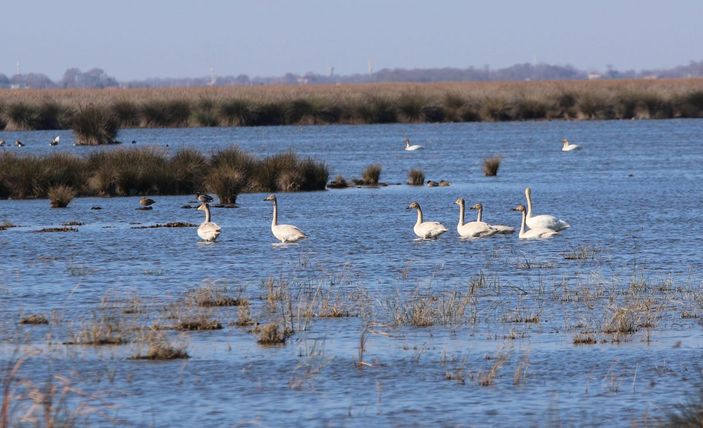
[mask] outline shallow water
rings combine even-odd
[[[191,199],[183,196],[159,197],[152,211],[137,211],[138,198],[77,198],[65,210],[51,209],[47,200],[0,201],[0,219],[19,226],[0,232],[4,274],[0,279],[0,359],[7,362],[18,343],[43,349],[23,369],[28,378],[45,378],[48,370],[68,372],[83,389],[107,395],[120,422],[161,426],[256,424],[340,425],[387,424],[504,425],[603,424],[629,425],[632,421],[661,416],[694,393],[701,380],[700,351],[701,275],[703,268],[701,192],[703,119],[662,121],[552,122],[525,123],[122,130],[119,139],[172,151],[189,146],[209,154],[232,143],[261,156],[289,149],[328,163],[332,176],[356,177],[372,161],[383,164],[382,180],[390,186],[279,195],[281,221],[299,226],[311,237],[296,245],[274,246],[270,230],[271,207],[262,194],[240,194],[237,209],[213,209],[213,218],[224,230],[217,244],[198,243],[195,228],[134,228],[176,221],[200,223],[202,212],[180,208]],[[224,330],[173,335],[187,343],[191,360],[163,362],[133,361],[134,345],[99,347],[61,346],[71,329],[95,316],[104,297],[123,302],[138,295],[150,313],[204,284],[227,284],[252,300],[254,316],[262,321],[276,318],[264,309],[262,281],[285,278],[292,290],[324,289],[349,295],[363,293],[371,316],[314,319],[307,329],[299,328],[283,347],[261,347],[253,334],[226,322],[236,318],[237,308],[215,309],[211,315],[223,321]],[[458,240],[456,196],[483,203],[487,222],[519,226],[520,217],[510,209],[524,201],[523,188],[532,186],[536,212],[556,214],[573,226],[553,240],[521,243],[514,234],[473,241]],[[393,323],[392,307],[424,295],[445,296],[452,290],[463,292],[482,273],[488,282],[476,295],[471,320],[423,328]],[[618,307],[652,305],[653,323],[620,340],[597,329]],[[60,131],[61,145],[49,147],[50,132],[0,134],[7,142],[19,138],[28,146],[1,150],[40,154],[61,150],[79,153],[113,148],[72,147],[70,133]],[[450,230],[436,241],[415,241],[412,229],[416,214],[404,208],[414,199],[420,202],[428,220],[442,221]],[[421,168],[429,179],[451,181],[446,189],[402,185],[410,168]],[[364,369],[355,367],[362,328],[369,319],[383,324],[368,334]],[[18,326],[21,313],[53,313],[55,318],[49,326]],[[503,158],[498,177],[483,177],[481,160],[495,153]],[[482,387],[480,379],[502,355],[506,357],[492,384]],[[594,258],[566,261],[564,255],[577,248],[595,248]],[[40,233],[35,231],[75,220],[78,232]],[[597,345],[573,345],[574,335],[593,332]],[[562,154],[559,141],[565,136],[585,149]],[[405,134],[426,150],[405,153],[401,145]],[[512,322],[516,316],[537,314],[540,322]],[[515,382],[522,363],[527,373]],[[460,382],[446,373],[462,372]],[[646,291],[631,291],[642,282]],[[47,349],[47,334],[55,337]],[[97,424],[117,423],[98,419]]]

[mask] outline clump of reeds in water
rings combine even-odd
[[[81,145],[94,145],[109,144],[114,142],[119,128],[119,124],[117,120],[110,111],[106,108],[89,105],[78,110],[73,118],[73,128],[76,144]]]
[[[132,359],[161,360],[186,359],[191,358],[186,350],[187,346],[184,344],[173,344],[164,332],[153,330],[147,330],[139,340],[139,345],[146,349],[139,352],[132,356]]]
[[[278,325],[277,323],[270,323],[263,325],[258,328],[258,336],[257,343],[264,345],[279,345],[284,344],[288,337],[290,336],[291,332],[287,329]]]
[[[225,165],[221,165],[212,169],[205,178],[206,189],[211,192],[217,195],[221,204],[228,205],[232,205],[236,203],[237,196],[242,190],[246,183],[244,175],[233,166]]]
[[[58,185],[50,188],[47,193],[51,203],[51,208],[64,208],[68,206],[68,205],[76,195],[78,193],[72,187],[63,185]]]
[[[499,156],[493,156],[489,158],[483,160],[483,172],[485,176],[497,176],[498,171],[502,158]]]
[[[187,294],[187,302],[197,306],[206,307],[240,306],[245,299],[233,295],[227,287],[222,287],[209,284],[192,291]]]
[[[362,173],[362,178],[363,184],[368,185],[379,185],[380,176],[382,171],[382,167],[379,163],[374,163],[366,167]]]
[[[347,182],[342,175],[337,175],[334,180],[330,182],[327,184],[327,188],[337,189],[350,187],[349,186]]]
[[[423,171],[419,169],[411,169],[408,174],[408,177],[407,182],[409,185],[418,186],[422,186],[424,183],[425,179],[425,175]]]
[[[29,314],[31,315],[23,316],[20,320],[20,324],[29,325],[42,325],[49,324],[49,321],[47,317],[41,314]]]

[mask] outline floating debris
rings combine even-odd
[[[195,227],[198,225],[194,224],[185,222],[169,222],[169,223],[144,226],[133,226],[132,229],[138,229],[159,228],[178,228],[191,227]]]

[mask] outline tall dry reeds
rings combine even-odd
[[[112,114],[106,107],[91,105],[79,109],[74,116],[72,128],[76,137],[76,144],[81,145],[94,145],[109,144],[114,142],[119,128],[119,123]]]

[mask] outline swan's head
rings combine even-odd
[[[569,144],[569,143],[568,139],[564,138],[562,140],[563,145],[565,146]]]
[[[418,202],[414,201],[408,205],[407,208],[408,209],[420,209],[420,206]]]
[[[275,194],[271,194],[265,198],[264,201],[276,201],[276,196]]]
[[[470,210],[482,210],[482,205],[481,203],[477,203],[470,207]]]
[[[458,198],[454,201],[454,204],[461,205],[463,205],[465,202],[463,198],[460,197]]]
[[[526,211],[525,205],[519,204],[514,208],[513,207],[513,211],[524,212]]]
[[[204,203],[203,203],[198,206],[197,210],[202,211],[204,211],[208,209],[208,204]]]
[[[525,190],[525,195],[529,198],[531,195],[531,189],[530,187],[526,187]]]

